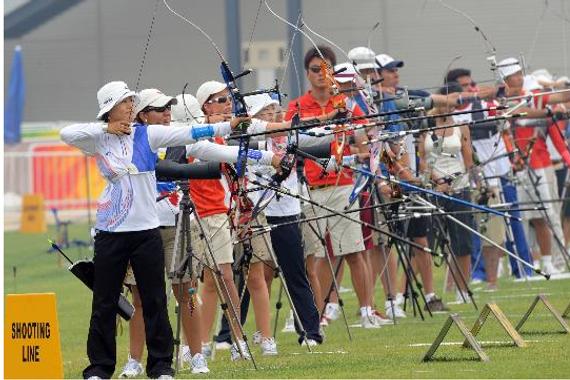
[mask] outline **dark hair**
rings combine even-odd
[[[319,49],[324,58],[330,61],[331,65],[334,67],[336,64],[336,56],[334,52],[330,47],[322,45],[318,45],[318,50],[314,47],[310,48],[306,53],[304,59],[304,68],[308,72],[309,64],[313,58],[321,58],[321,55],[319,53]]]
[[[469,69],[461,68],[457,68],[449,71],[446,76],[445,83],[453,82],[457,82],[457,78],[464,76],[471,76],[471,72]]]
[[[439,94],[445,95],[453,93],[459,93],[463,92],[463,89],[459,83],[452,81],[453,82],[448,82],[446,86],[443,87],[439,90]]]
[[[108,123],[109,121],[109,113],[111,112],[106,112],[106,113],[102,115],[100,119],[105,122]]]

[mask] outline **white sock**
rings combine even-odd
[[[367,311],[367,307],[365,306],[364,306],[360,308],[360,312],[362,317],[367,316],[369,315]]]
[[[552,264],[552,256],[550,255],[546,255],[548,256],[542,256],[542,258],[541,258],[543,266],[550,265]]]
[[[426,301],[429,302],[435,297],[435,293],[431,292],[433,293],[429,293],[425,294]]]
[[[366,306],[367,311],[367,315],[372,316],[374,315],[373,311],[371,306]]]

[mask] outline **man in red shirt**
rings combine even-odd
[[[570,92],[543,95],[533,97],[529,105],[519,108],[520,112],[526,112],[528,117],[513,122],[515,142],[517,147],[528,160],[528,171],[522,171],[517,174],[522,185],[518,187],[518,197],[520,202],[554,199],[558,198],[557,187],[557,182],[552,163],[546,144],[546,137],[549,136],[567,166],[570,166],[570,152],[563,137],[563,133],[552,119],[554,112],[551,105],[570,101]],[[551,226],[558,236],[562,237],[559,216],[551,206],[547,209],[548,221],[543,212],[527,212],[522,215],[531,223],[535,230],[536,238],[542,257],[542,269],[548,273],[557,273],[563,270],[563,252],[557,247],[552,251],[552,237]],[[524,79],[521,66],[516,58],[506,58],[499,63],[499,72],[505,83],[505,96],[514,97],[538,92],[523,89]],[[553,264],[552,253],[556,254],[556,262]],[[538,182],[533,186],[529,181]]]
[[[333,267],[337,257],[343,257],[350,267],[352,282],[359,301],[362,326],[366,328],[379,328],[379,321],[372,311],[368,271],[363,254],[365,250],[361,226],[341,217],[333,217],[319,221],[319,229],[330,237]],[[345,111],[344,106],[338,109],[334,106],[345,103],[346,96],[332,93],[333,85],[329,75],[324,75],[321,69],[323,59],[318,50],[322,53],[329,68],[336,64],[336,58],[331,48],[324,47],[312,48],[305,54],[304,65],[311,90],[300,97],[291,101],[285,119],[290,120],[297,111],[302,118],[323,116]],[[323,175],[323,170],[314,162],[307,160],[305,166],[305,175],[313,200],[342,212],[348,204],[348,199],[353,186],[352,172],[345,169]],[[324,256],[320,241],[310,232],[305,234],[305,247],[307,255],[315,254],[317,258],[317,270],[322,293],[328,292],[333,278]],[[338,133],[331,146],[331,153],[342,147],[342,139],[350,137]],[[365,115],[357,105],[352,111],[352,117]],[[341,155],[351,155],[350,147],[347,143]],[[356,144],[364,140],[360,133],[355,133]],[[322,209],[315,208],[314,212],[318,215],[325,214]],[[317,294],[317,305],[322,305],[322,301]],[[304,214],[312,214],[312,208]]]

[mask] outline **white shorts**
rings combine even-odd
[[[310,222],[317,231],[328,232],[330,237],[334,256],[341,256],[363,251],[365,248],[361,225],[339,216],[334,216],[327,218],[318,220],[318,229],[315,222]],[[348,199],[352,189],[352,185],[338,187],[332,186],[311,191],[312,200],[342,213],[348,204]],[[317,257],[324,257],[325,252],[319,239],[309,226],[309,223],[303,223],[303,233],[306,255],[314,254]],[[305,205],[304,213],[306,218],[330,214],[330,212],[317,206]],[[360,216],[357,212],[346,215],[360,221]],[[358,208],[359,204],[356,201],[351,208]]]

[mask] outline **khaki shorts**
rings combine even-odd
[[[172,259],[176,232],[176,227],[172,226],[173,227],[162,227],[159,229],[163,245],[165,260],[164,258],[165,266],[165,271],[167,275],[171,272]],[[137,285],[136,280],[130,263],[127,268],[127,273],[124,282],[127,285]],[[197,274],[199,270],[199,263],[194,256],[192,259],[193,273]],[[187,270],[182,279],[182,282],[189,282],[191,278],[190,274]],[[180,265],[181,257],[180,252],[177,252],[177,256],[175,265],[175,269]],[[180,283],[179,279],[173,279],[172,283]]]
[[[365,250],[364,242],[361,225],[339,216],[334,216],[327,218],[318,220],[318,229],[315,222],[311,222],[317,231],[328,231],[330,236],[334,256],[341,256]],[[316,202],[338,211],[343,212],[344,207],[348,205],[348,199],[352,189],[352,185],[338,187],[332,186],[320,189],[316,189],[311,192],[312,199]],[[303,232],[306,256],[313,254],[317,257],[324,257],[325,252],[320,241],[315,233],[311,229],[307,223],[303,223]],[[305,217],[309,218],[314,216],[318,216],[330,214],[331,213],[317,206],[313,207],[309,204],[304,211]],[[361,220],[358,213],[347,214],[354,219]],[[355,202],[351,208],[359,208],[358,202]]]
[[[476,215],[476,219],[478,223],[480,233],[497,244],[502,245],[506,240],[506,229],[504,217],[488,213],[481,213]],[[492,194],[489,200],[489,207],[500,203],[500,197],[498,188],[493,187],[488,189]],[[492,246],[492,244],[481,238],[481,246],[484,247]]]
[[[204,238],[208,239],[210,243],[216,264],[230,264],[234,262],[233,255],[233,243],[229,227],[228,217],[225,213],[208,216],[200,219],[206,236],[202,236],[198,223],[194,219],[191,223],[191,237],[194,250],[196,254],[202,262],[210,267],[213,266],[212,258],[210,253],[207,248]]]

